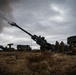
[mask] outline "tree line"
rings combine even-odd
[[[57,41],[56,40],[54,47],[53,48],[55,52],[68,52],[69,51],[76,52],[76,47],[73,45],[66,45],[62,40],[60,43]]]

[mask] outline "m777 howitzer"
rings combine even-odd
[[[31,40],[32,38],[40,47],[40,49],[44,51],[45,50],[51,50],[52,49],[52,45],[45,40],[45,38],[40,36],[34,35],[31,34],[19,26],[15,23],[12,23],[8,22],[9,24],[16,27],[20,29],[26,33],[30,36],[31,36]]]

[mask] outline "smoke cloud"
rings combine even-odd
[[[12,0],[0,0],[0,33],[6,25],[5,26],[4,20],[9,21],[10,21],[10,18],[12,18],[12,13],[11,15],[12,9],[10,5],[11,1]]]

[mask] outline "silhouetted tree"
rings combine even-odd
[[[60,46],[58,41],[56,41],[55,46],[55,51],[58,52],[60,51]]]
[[[65,50],[65,45],[63,41],[61,41],[60,46],[60,52],[64,52]]]
[[[69,50],[69,46],[67,45],[65,45],[65,47],[64,51],[67,52]]]

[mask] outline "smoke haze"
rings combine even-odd
[[[0,0],[0,33],[2,31],[5,26],[4,20],[9,21],[10,18],[12,18],[12,13],[11,15],[12,9],[10,5],[10,0]]]

